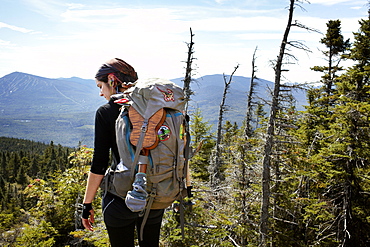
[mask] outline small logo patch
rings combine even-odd
[[[160,141],[166,141],[170,138],[171,132],[170,128],[168,126],[164,125],[163,125],[159,128],[158,132],[158,136]]]
[[[175,101],[174,96],[174,94],[172,90],[167,88],[167,91],[162,90],[158,87],[156,88],[163,94],[164,98],[165,101],[167,102],[171,101]]]

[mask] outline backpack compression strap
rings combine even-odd
[[[136,167],[138,163],[141,150],[149,150],[155,148],[158,144],[159,140],[158,135],[158,131],[160,127],[165,121],[166,113],[163,108],[160,109],[147,120],[143,118],[133,106],[129,107],[129,118],[133,127],[130,137],[130,141],[132,145],[136,146],[136,150],[135,155],[131,172],[131,179],[133,179],[135,171],[134,167]]]

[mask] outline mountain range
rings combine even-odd
[[[52,79],[19,72],[14,72],[0,78],[0,136],[20,138],[47,143],[51,141],[64,146],[75,147],[80,144],[92,147],[93,143],[94,121],[95,110],[107,101],[100,96],[94,80],[76,78],[78,77]],[[191,98],[190,109],[200,108],[204,119],[215,126],[218,118],[219,107],[224,89],[224,79],[222,74],[205,76],[195,79],[191,86],[194,93]],[[249,88],[250,78],[238,76],[234,76],[228,93],[226,102],[228,109],[224,119],[241,124],[245,116],[247,92]],[[260,79],[258,83],[258,97],[267,98],[267,87],[273,88],[273,82]],[[295,96],[298,106],[305,104],[305,92],[297,92]],[[182,86],[182,77],[171,80]]]

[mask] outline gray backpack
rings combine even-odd
[[[106,191],[125,199],[128,192],[132,190],[132,185],[140,163],[147,163],[147,185],[146,190],[148,194],[146,205],[145,215],[149,214],[149,209],[164,209],[171,205],[174,201],[182,198],[186,193],[186,188],[190,186],[189,171],[187,161],[189,156],[188,147],[190,140],[188,129],[188,122],[184,114],[185,103],[183,89],[170,81],[161,79],[150,79],[143,82],[138,82],[136,86],[123,94],[115,95],[115,102],[122,105],[121,111],[116,121],[116,138],[119,154],[121,160],[112,165],[108,170],[102,184],[102,188]]]

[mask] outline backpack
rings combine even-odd
[[[146,190],[148,196],[143,224],[144,225],[150,209],[164,209],[171,205],[175,200],[182,200],[190,186],[188,164],[190,135],[188,129],[188,117],[184,115],[185,102],[183,90],[171,81],[160,79],[151,79],[137,83],[135,87],[128,90],[123,94],[114,95],[115,102],[122,105],[120,113],[116,121],[116,139],[120,160],[115,162],[108,170],[101,186],[105,191],[125,199],[128,191],[132,190],[132,184],[140,162],[143,157],[140,152],[145,149],[147,154],[145,164],[147,161],[147,185]]]

